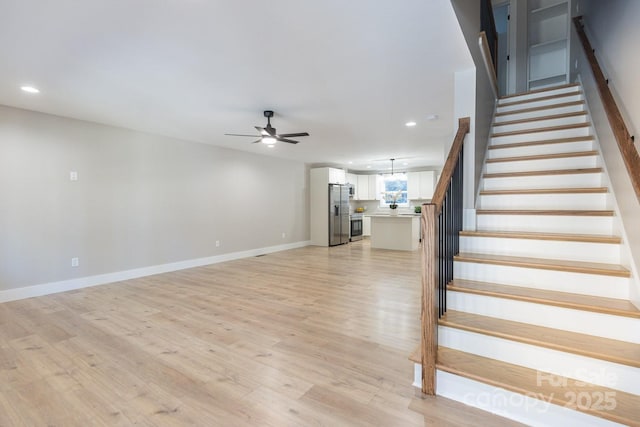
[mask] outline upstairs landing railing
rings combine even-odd
[[[459,249],[459,233],[462,229],[463,211],[463,146],[465,135],[470,131],[470,117],[459,119],[458,129],[436,188],[431,202],[422,205],[421,223],[423,240],[422,251],[423,270],[422,275],[422,295],[421,320],[422,326],[421,343],[422,393],[435,395],[435,384],[437,349],[437,320],[446,312],[446,286],[453,278],[453,258]]]

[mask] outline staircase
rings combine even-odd
[[[640,311],[629,302],[630,271],[623,264],[625,250],[619,235],[613,202],[579,85],[567,85],[499,99],[477,205],[476,230],[460,233],[460,252],[454,260],[454,280],[448,285],[446,314],[440,319],[438,329],[437,394],[532,425],[593,426],[627,425],[640,426]],[[419,384],[420,364],[416,368]]]

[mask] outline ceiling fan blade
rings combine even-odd
[[[302,133],[294,133],[280,134],[277,136],[286,138],[291,137],[296,137],[309,136],[309,133],[305,132],[300,132]]]
[[[280,137],[276,139],[279,141],[294,144],[300,143],[298,142],[300,141],[289,140],[291,139],[281,138]]]
[[[232,134],[226,133],[223,135],[230,136],[235,136],[252,137],[260,137],[260,135],[256,135],[238,134]]]

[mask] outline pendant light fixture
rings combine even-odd
[[[391,174],[393,177],[394,173],[394,163],[395,159],[393,158],[390,159],[391,163]]]

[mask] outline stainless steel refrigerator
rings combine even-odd
[[[350,226],[349,215],[349,188],[347,185],[335,184],[329,184],[329,246],[335,246],[349,242]]]

